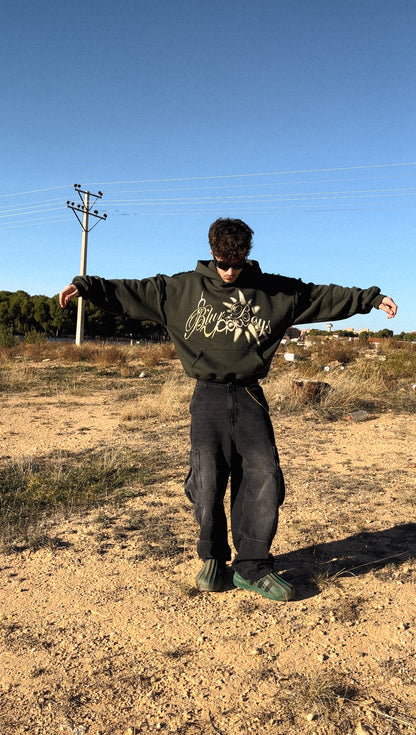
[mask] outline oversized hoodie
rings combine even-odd
[[[108,280],[95,276],[77,276],[73,280],[81,295],[102,309],[139,320],[151,320],[166,326],[186,373],[193,378],[219,382],[255,380],[266,377],[274,354],[287,328],[293,325],[344,319],[358,313],[368,313],[373,307],[377,309],[383,298],[379,288],[346,288],[336,285],[317,285],[278,275],[263,273],[256,261],[248,260],[235,283],[230,284],[223,282],[216,269],[213,261],[199,261],[195,270],[170,276],[160,275],[140,280]]]

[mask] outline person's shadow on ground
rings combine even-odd
[[[293,583],[296,589],[295,600],[299,601],[318,594],[322,588],[322,582],[340,579],[341,577],[354,576],[358,577],[390,566],[400,567],[404,562],[411,560],[416,561],[416,523],[406,523],[380,531],[373,532],[365,531],[346,538],[310,546],[276,556],[274,562],[275,571],[282,574],[289,582]],[[230,577],[230,585],[226,585],[229,589],[234,588]]]

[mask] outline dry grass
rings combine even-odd
[[[416,345],[384,340],[379,350],[370,350],[355,343],[323,341],[303,352],[298,363],[287,365],[280,354],[275,358],[267,384],[268,395],[273,407],[288,412],[303,410],[300,402],[292,395],[291,386],[292,380],[315,380],[327,382],[331,387],[315,409],[325,418],[337,418],[354,409],[413,411],[416,406],[416,392],[411,389],[416,375]],[[55,384],[68,378],[67,368],[71,367],[78,375],[92,368],[124,377],[137,377],[143,367],[151,371],[163,366],[167,368],[178,357],[172,343],[123,346],[87,342],[78,347],[71,343],[40,343],[20,344],[10,348],[0,348],[0,384],[3,392],[13,392],[48,378]],[[174,417],[178,404],[188,401],[191,383],[185,379],[178,382],[158,372],[157,389],[163,391],[162,399],[167,405],[166,417]],[[150,398],[138,408],[137,418],[148,418],[156,410]],[[41,373],[37,368],[40,362],[44,369]]]
[[[353,688],[347,678],[336,671],[318,671],[312,675],[297,676],[288,689],[290,696],[293,700],[293,706],[297,714],[314,712],[327,715],[334,710],[339,710],[345,698],[352,699],[355,694]]]
[[[0,347],[0,389],[3,394],[19,392],[30,389],[37,391],[39,395],[55,393],[79,393],[82,389],[83,378],[88,375],[96,377],[112,375],[124,378],[137,378],[144,368],[156,369],[161,366],[167,367],[176,357],[175,348],[170,343],[141,346],[113,345],[86,342],[80,346],[67,342],[57,343],[39,342],[37,343],[22,343],[9,348]],[[155,370],[156,386],[160,385],[161,375]],[[93,380],[89,380],[86,389],[95,390]]]
[[[154,367],[165,361],[171,360],[177,357],[174,346],[170,343],[139,345],[117,345],[94,342],[86,342],[79,346],[71,342],[52,342],[42,341],[33,343],[29,342],[20,343],[11,347],[0,347],[0,365],[11,365],[19,361],[28,361],[35,363],[50,361],[56,361],[66,365],[87,363],[99,367],[106,367],[111,366],[120,367],[133,362],[139,362],[146,367]]]
[[[70,512],[78,508],[102,504],[115,499],[115,491],[124,486],[132,476],[137,474],[139,462],[130,452],[122,452],[108,448],[104,450],[75,457],[60,454],[47,458],[9,461],[0,468],[0,535],[5,545],[12,544],[17,538],[27,540],[37,537],[40,519],[58,510]]]
[[[152,368],[167,360],[175,359],[177,355],[174,345],[171,343],[163,343],[159,344],[150,344],[139,348],[139,353],[140,359],[146,368]]]
[[[157,418],[161,421],[178,421],[183,418],[188,418],[188,407],[193,388],[192,382],[188,380],[182,376],[168,376],[157,391],[157,395],[153,393],[146,393],[137,398],[132,402],[126,405],[122,414],[122,420],[127,423],[127,427],[131,429],[150,418]]]
[[[330,420],[345,417],[353,410],[364,409],[372,413],[388,410],[413,413],[416,408],[416,392],[412,388],[416,374],[416,345],[410,345],[397,347],[395,342],[388,341],[380,351],[358,348],[354,344],[349,348],[325,342],[316,353],[309,350],[297,364],[286,365],[280,356],[276,359],[268,381],[267,390],[271,400],[272,407],[279,411],[288,413],[312,410],[315,415]],[[298,381],[307,380],[321,381],[328,384],[329,388],[319,403],[306,405],[290,390],[294,380]]]
[[[296,674],[286,679],[279,694],[280,702],[282,698],[292,715],[292,721],[298,725],[299,732],[309,730],[308,725],[320,728],[315,731],[327,735],[349,735],[354,732],[359,733],[380,733],[415,732],[416,719],[412,714],[408,714],[393,701],[385,701],[371,697],[365,688],[357,686],[352,678],[338,670],[318,670],[311,675]],[[369,730],[360,724],[364,709],[366,716],[370,715],[373,729]]]

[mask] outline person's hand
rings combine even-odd
[[[392,298],[385,296],[382,301],[378,308],[386,312],[388,320],[395,317],[397,312],[397,306]]]
[[[71,299],[79,296],[79,292],[75,285],[72,283],[67,286],[67,287],[63,289],[59,295],[59,302],[61,307],[64,308]]]

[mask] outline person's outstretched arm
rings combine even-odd
[[[70,299],[78,296],[88,300],[100,309],[116,314],[128,316],[139,321],[148,320],[165,323],[165,317],[161,306],[164,296],[165,283],[163,275],[139,280],[135,279],[114,279],[110,280],[95,276],[84,276],[75,276],[72,282],[60,293],[59,300],[62,307],[66,306]]]
[[[394,318],[398,308],[392,298],[380,293],[380,288],[373,286],[366,289],[344,287],[334,284],[324,285],[306,284],[299,281],[297,291],[293,324],[299,324],[346,319],[357,314],[365,314],[370,312],[372,308],[384,310],[388,318]]]

